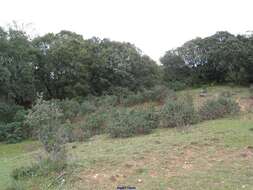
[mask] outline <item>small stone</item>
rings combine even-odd
[[[142,180],[140,179],[138,179],[138,183],[142,183]]]

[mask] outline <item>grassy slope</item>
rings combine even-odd
[[[71,179],[65,187],[60,189],[71,189],[75,190],[84,189],[114,189],[118,185],[128,185],[135,186],[139,189],[194,190],[220,190],[253,189],[253,114],[242,114],[241,116],[213,121],[204,122],[186,129],[159,129],[149,135],[123,139],[111,139],[104,135],[97,136],[93,138],[89,142],[69,144],[70,160],[80,166],[73,173]],[[11,169],[26,163],[31,159],[34,149],[39,146],[29,142],[15,145],[0,145],[0,189],[10,182],[9,174]],[[32,189],[40,189],[37,184],[44,184],[39,186],[47,187],[48,179],[40,178],[36,178],[29,182],[34,184]],[[235,88],[231,90],[238,93],[234,98],[242,98],[248,96],[247,90],[242,88]],[[195,101],[198,105],[202,100],[198,97],[199,89],[186,92],[195,96]],[[209,91],[212,96],[219,91],[223,91],[225,87],[214,87]],[[226,91],[231,89],[226,87]],[[74,144],[76,148],[71,148]]]
[[[207,122],[197,125],[192,128],[179,131],[174,129],[160,129],[150,135],[126,139],[111,140],[103,136],[99,136],[88,144],[78,144],[77,148],[72,153],[75,158],[83,167],[82,171],[78,174],[80,181],[75,184],[76,189],[83,187],[80,189],[114,189],[118,184],[131,185],[136,186],[140,189],[190,189],[194,190],[203,189],[228,189],[228,190],[245,188],[246,189],[253,189],[253,151],[251,146],[253,146],[253,120],[246,118],[225,119]],[[141,184],[137,181],[141,179]]]
[[[7,186],[11,184],[10,174],[13,169],[21,166],[29,164],[31,160],[31,156],[38,147],[38,143],[29,141],[28,141],[17,144],[0,144],[0,190],[4,189]]]

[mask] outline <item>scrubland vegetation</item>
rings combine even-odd
[[[38,189],[114,189],[119,185],[135,186],[139,189],[215,189],[252,189],[252,171],[253,166],[252,135],[253,122],[252,118],[253,104],[252,75],[253,69],[252,55],[253,36],[235,36],[227,32],[218,32],[214,35],[203,39],[197,38],[174,50],[168,51],[161,59],[162,66],[157,64],[132,44],[94,38],[86,40],[80,35],[69,31],[62,31],[56,35],[51,33],[31,39],[24,31],[11,28],[7,30],[0,28],[0,150],[0,188],[11,190]]]

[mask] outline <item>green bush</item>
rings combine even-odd
[[[29,128],[27,128],[25,124],[24,126],[24,121],[27,114],[27,112],[23,107],[10,104],[2,103],[0,103],[0,141],[5,141],[8,143],[16,143],[21,141],[28,137],[29,132]]]
[[[169,82],[168,82],[167,86],[169,86],[167,87],[176,91],[185,89],[187,87],[187,83],[186,83],[182,81],[171,81]]]
[[[174,99],[168,98],[161,110],[161,123],[162,127],[178,127],[187,125],[191,124],[196,123],[198,118],[193,104],[192,98],[187,96],[188,97],[186,97],[179,99]]]
[[[69,124],[65,124],[61,126],[64,127],[66,129],[67,133],[66,133],[68,137],[68,142],[72,142],[79,141],[79,142],[88,140],[92,135],[91,131],[89,129],[85,128],[85,124],[81,123],[73,123]]]
[[[77,101],[73,100],[69,100],[65,99],[67,100],[60,101],[60,105],[59,106],[63,113],[64,119],[67,120],[71,120],[75,117],[80,113],[80,105]]]
[[[143,94],[144,98],[146,101],[150,101],[163,102],[168,96],[171,97],[175,96],[175,94],[173,90],[171,90],[164,86],[155,86],[153,89],[144,91]]]
[[[137,104],[141,104],[141,103],[145,102],[145,97],[144,99],[143,93],[139,92],[135,93],[137,94],[133,94],[129,95],[125,98],[121,100],[121,104],[125,106],[132,106]]]
[[[119,101],[120,97],[118,97],[115,95],[105,95],[103,96],[102,96],[98,98],[97,98],[96,102],[96,106],[98,107],[102,107],[106,108],[109,107],[113,107],[119,104],[120,100]]]
[[[67,140],[67,136],[65,128],[61,127],[62,123],[62,118],[63,114],[57,103],[52,101],[44,101],[42,96],[40,96],[37,100],[36,104],[35,104],[29,112],[26,119],[26,123],[27,123],[36,130],[37,130],[38,137],[40,141],[43,145],[45,150],[49,153],[49,157],[54,161],[60,160],[64,160],[66,156],[65,153],[65,146],[64,146]]]
[[[201,120],[209,120],[214,119],[221,118],[225,116],[237,113],[240,111],[240,108],[237,102],[232,99],[224,97],[218,97],[217,99],[207,100],[201,107],[199,111],[199,113]]]
[[[126,106],[132,106],[137,104],[141,104],[145,102],[151,102],[149,101],[156,102],[163,102],[166,97],[171,96],[175,96],[174,91],[170,90],[167,88],[163,86],[157,86],[152,89],[148,90],[144,90],[141,92],[136,92],[138,93],[128,95],[127,97],[123,99],[121,103]]]
[[[111,137],[129,137],[140,134],[147,134],[151,132],[152,130],[158,126],[158,117],[154,109],[144,110],[137,110],[123,109],[123,108],[114,111],[112,118],[108,124],[108,128],[107,129],[108,132]]]
[[[96,107],[94,102],[86,100],[82,102],[80,106],[80,110],[81,114],[85,115],[96,111],[97,107]]]
[[[16,121],[14,119],[14,118],[17,112],[21,110],[22,111],[25,109],[21,106],[16,105],[14,104],[10,104],[12,103],[8,104],[3,102],[0,102],[0,122],[3,123],[7,123]]]
[[[104,133],[107,125],[107,123],[110,119],[110,110],[104,111],[102,110],[97,112],[89,114],[88,116],[83,124],[82,128],[84,132],[90,134],[90,135],[94,135]]]
[[[27,128],[25,128],[23,123],[21,122],[10,122],[12,123],[2,124],[0,126],[0,141],[6,141],[8,143],[16,143],[21,141],[27,138]]]

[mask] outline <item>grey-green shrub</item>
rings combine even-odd
[[[163,102],[166,98],[166,97],[170,96],[174,96],[175,95],[173,90],[171,90],[164,86],[155,86],[155,87],[149,90],[144,91],[143,94],[145,100],[152,101]]]
[[[208,120],[220,118],[225,117],[225,116],[238,113],[240,110],[240,108],[237,102],[234,100],[230,98],[223,97],[219,97],[215,99],[208,100],[200,107],[199,112],[199,113],[201,120]]]
[[[82,115],[85,115],[96,111],[97,108],[94,102],[92,101],[86,100],[82,102],[80,106],[80,111]]]
[[[152,130],[158,126],[158,116],[154,109],[142,110],[136,110],[126,109],[121,108],[123,109],[118,109],[114,111],[112,118],[108,124],[108,126],[107,130],[110,136],[113,137],[129,137],[140,134],[147,134],[151,132]]]
[[[85,120],[85,122],[82,129],[87,133],[88,130],[92,136],[93,135],[104,133],[107,125],[107,123],[110,119],[110,114],[111,114],[110,110],[102,110],[97,112],[89,114]]]
[[[132,106],[138,104],[144,103],[145,102],[145,98],[143,94],[144,93],[138,92],[137,93],[129,95],[125,98],[121,100],[121,104],[125,106]]]
[[[98,98],[97,98],[96,102],[96,106],[101,108],[102,106],[102,108],[113,107],[119,104],[119,97],[118,97],[115,95],[106,95],[102,96]]]
[[[50,101],[44,101],[42,96],[40,96],[37,100],[36,104],[35,104],[29,112],[26,119],[26,122],[36,130],[38,131],[38,137],[40,141],[43,145],[45,149],[49,154],[50,159],[54,161],[60,160],[64,160],[66,156],[65,153],[65,147],[64,145],[67,140],[66,130],[62,127],[61,128],[62,120],[62,116],[63,114],[61,110],[58,105],[54,102]]]
[[[178,98],[174,99],[168,98],[161,110],[161,123],[162,127],[178,127],[187,125],[192,124],[197,122],[198,118],[196,112],[194,108],[193,102],[191,97],[188,96],[183,98]]]
[[[71,100],[65,99],[67,100],[63,100],[59,102],[59,108],[62,110],[63,114],[65,120],[71,120],[75,117],[80,113],[80,105],[77,101],[73,100]]]
[[[170,97],[175,96],[175,94],[173,90],[171,90],[164,86],[157,86],[149,90],[144,90],[141,92],[136,92],[138,93],[128,95],[127,97],[122,100],[121,104],[125,105],[126,106],[130,106],[143,103],[152,101],[153,102],[158,102],[162,103],[168,96]]]
[[[186,88],[187,88],[188,85],[187,82],[179,81],[169,81],[167,85],[170,89],[172,89],[176,91],[182,90]]]

